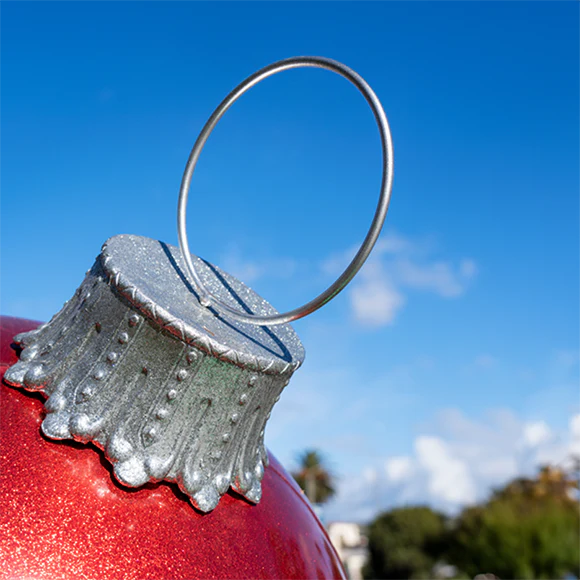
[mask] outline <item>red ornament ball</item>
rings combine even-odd
[[[288,579],[345,578],[343,568],[323,528],[295,482],[272,456],[263,481],[263,497],[258,505],[252,505],[231,491],[224,496],[215,510],[207,514],[197,512],[175,485],[164,483],[146,485],[138,489],[126,488],[115,481],[110,465],[96,447],[68,441],[51,441],[41,434],[40,427],[44,414],[42,396],[12,388],[3,383],[0,387],[0,553],[0,577],[14,579],[90,579],[157,580],[241,578],[245,579],[272,578]],[[0,377],[18,358],[12,339],[15,334],[35,328],[39,323],[2,316],[0,320]]]

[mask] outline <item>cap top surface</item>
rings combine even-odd
[[[294,369],[301,364],[304,358],[304,351],[300,340],[294,330],[287,324],[270,327],[258,326],[228,319],[212,309],[201,306],[194,289],[186,278],[183,256],[178,248],[152,239],[131,235],[119,235],[108,240],[103,247],[102,260],[104,269],[119,292],[128,299],[146,316],[154,319],[180,338],[242,366],[247,365],[272,372],[283,372]],[[232,307],[259,315],[275,314],[276,310],[255,292],[236,278],[196,256],[191,256],[205,285]]]

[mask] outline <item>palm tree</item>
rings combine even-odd
[[[316,503],[320,504],[325,502],[335,494],[334,480],[334,476],[326,467],[322,456],[317,450],[306,450],[298,456],[300,469],[291,474],[302,489],[312,504]]]

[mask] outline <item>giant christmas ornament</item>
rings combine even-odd
[[[218,107],[202,131],[190,155],[182,183],[178,209],[179,248],[140,236],[120,235],[108,240],[74,296],[48,323],[42,325],[19,319],[2,318],[0,369],[5,372],[2,393],[1,450],[0,577],[15,578],[341,578],[344,573],[324,531],[298,487],[264,447],[264,432],[271,410],[304,358],[302,343],[288,323],[321,307],[345,287],[367,258],[379,234],[388,207],[392,178],[392,150],[387,122],[379,100],[361,77],[337,61],[315,57],[301,57],[277,62],[247,78]],[[276,72],[302,66],[325,68],[346,77],[365,95],[380,128],[383,148],[383,180],[378,208],[364,244],[343,274],[329,289],[308,304],[282,315],[242,282],[212,264],[190,254],[185,225],[187,198],[195,164],[212,129],[232,103],[251,86]]]

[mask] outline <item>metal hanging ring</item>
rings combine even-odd
[[[380,101],[365,80],[353,70],[338,61],[322,57],[303,56],[290,58],[273,63],[257,71],[232,90],[216,109],[206,123],[197,139],[189,157],[181,183],[178,205],[178,233],[179,243],[187,271],[198,292],[201,304],[206,307],[213,306],[218,312],[226,314],[239,321],[257,325],[275,325],[293,321],[312,313],[327,303],[344,289],[353,278],[365,262],[378,238],[387,212],[391,194],[393,178],[393,146],[388,122]],[[258,316],[242,312],[232,308],[213,295],[204,285],[195,268],[191,257],[186,230],[186,209],[192,176],[200,154],[210,134],[224,114],[239,97],[262,80],[277,73],[287,70],[301,67],[311,67],[329,70],[347,79],[362,93],[373,113],[380,132],[382,147],[382,180],[379,201],[369,230],[360,248],[354,258],[336,281],[313,300],[293,310],[284,313],[266,316]]]

